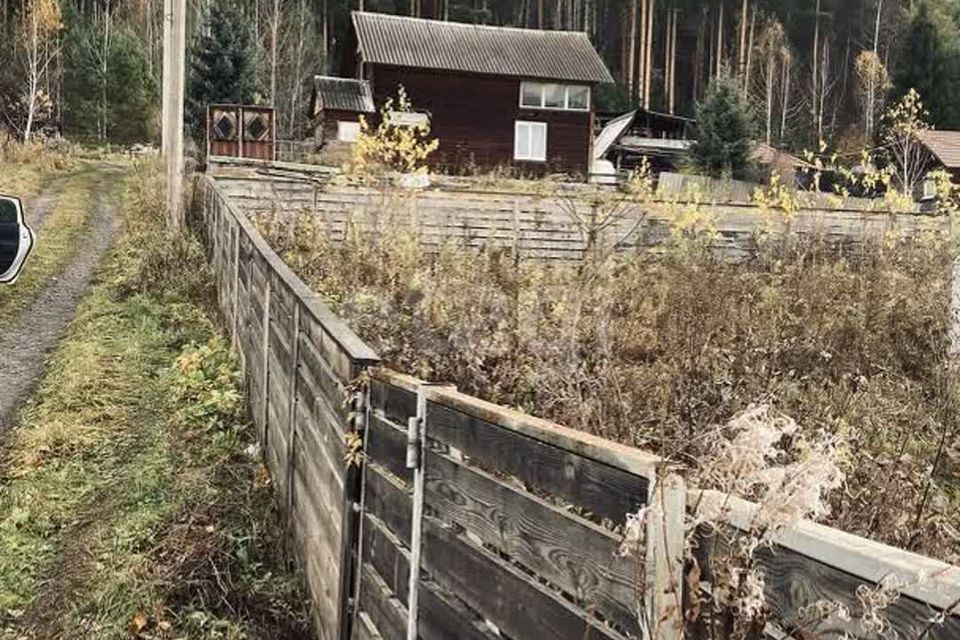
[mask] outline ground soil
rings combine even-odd
[[[81,247],[60,273],[49,281],[36,299],[0,334],[0,432],[5,431],[15,420],[24,402],[43,371],[45,356],[56,346],[73,316],[79,299],[87,288],[100,261],[109,248],[118,228],[118,220],[111,187],[116,183],[120,168],[104,165],[98,168],[99,176],[95,187],[94,210]],[[27,204],[27,219],[37,236],[37,244],[43,243],[45,223],[55,207],[66,180],[62,178],[53,181],[40,195]],[[25,268],[30,269],[29,261]]]

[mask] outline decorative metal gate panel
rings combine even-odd
[[[274,107],[231,105],[212,105],[208,107],[207,136],[208,143],[207,152],[208,157],[213,156],[242,158],[271,161],[276,159],[276,120]]]

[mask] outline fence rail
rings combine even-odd
[[[568,262],[581,260],[586,252],[592,213],[587,203],[577,201],[574,192],[567,196],[444,190],[415,192],[391,191],[322,184],[314,180],[298,180],[292,175],[283,178],[275,176],[223,175],[216,177],[226,195],[247,215],[268,214],[287,216],[310,212],[334,241],[343,241],[350,227],[371,230],[404,227],[415,231],[428,252],[444,241],[462,242],[472,247],[496,246],[509,249],[521,257]],[[890,232],[948,231],[947,217],[857,210],[802,208],[789,216],[766,215],[757,205],[729,203],[705,203],[697,206],[710,217],[700,223],[716,230],[711,244],[720,254],[732,259],[748,257],[755,251],[758,231],[776,236],[787,233],[817,235],[829,241],[854,244],[866,238],[882,239]],[[663,202],[636,206],[621,204],[614,213],[614,224],[604,223],[599,241],[626,253],[658,245],[672,236],[674,224],[692,203]]]
[[[685,511],[722,506],[728,530],[748,530],[757,505],[710,492],[686,492],[682,483],[656,456],[497,406],[378,366],[380,360],[278,257],[213,178],[199,175],[194,202],[217,285],[219,303],[244,366],[250,409],[311,601],[317,637],[326,640],[469,638],[476,640],[582,638],[677,640],[683,636]],[[878,638],[854,623],[835,618],[807,625],[800,614],[822,600],[838,602],[855,612],[862,607],[856,589],[891,581],[901,594],[884,612],[900,638],[943,640],[960,638],[960,569],[804,521],[758,555],[766,572],[766,599],[782,630],[805,626],[810,638]],[[626,515],[647,506],[642,557],[621,555]],[[723,529],[699,531],[696,542],[702,568],[725,554]]]

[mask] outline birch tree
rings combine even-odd
[[[889,75],[884,65],[874,51],[862,51],[856,59],[855,67],[858,79],[859,100],[863,108],[864,126],[865,137],[868,142],[873,139],[876,117],[882,107],[884,98],[890,87]]]
[[[19,39],[19,49],[26,80],[24,99],[26,111],[26,122],[23,132],[23,140],[28,141],[32,133],[37,113],[38,101],[42,91],[42,83],[52,63],[59,54],[60,46],[56,39],[63,27],[61,9],[57,0],[26,0],[22,11]]]
[[[930,157],[920,138],[923,132],[930,129],[928,122],[929,115],[924,107],[920,96],[916,90],[910,89],[886,114],[886,129],[884,135],[884,142],[892,163],[896,168],[902,192],[906,195],[911,195],[925,175],[930,163]]]

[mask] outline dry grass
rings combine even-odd
[[[960,557],[957,472],[956,385],[946,371],[949,321],[949,250],[941,238],[887,239],[844,254],[816,239],[764,245],[758,257],[746,264],[717,261],[696,237],[686,237],[665,248],[656,260],[642,255],[565,268],[519,263],[501,251],[478,252],[448,244],[435,255],[423,255],[417,237],[401,230],[373,238],[354,234],[344,245],[331,244],[307,218],[290,223],[262,221],[276,248],[315,289],[327,295],[352,326],[395,368],[432,380],[454,382],[461,390],[603,436],[662,453],[694,469],[709,452],[717,427],[755,403],[769,404],[796,419],[804,433],[832,434],[846,447],[846,487],[832,498],[831,525],[955,562]]]
[[[36,195],[52,175],[72,169],[75,165],[76,161],[72,153],[48,149],[39,144],[23,144],[9,142],[5,144],[0,143],[0,193],[26,198]]]

